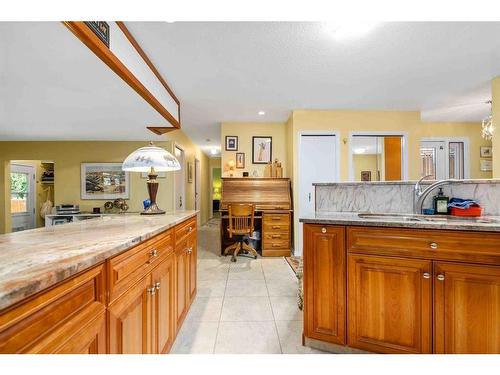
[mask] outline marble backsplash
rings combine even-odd
[[[404,182],[363,182],[327,183],[315,184],[316,194],[316,212],[360,212],[413,213],[414,182],[406,181]],[[500,216],[500,179],[495,180],[473,180],[459,181],[443,187],[444,194],[450,197],[469,198],[476,199],[483,208],[483,215]],[[434,189],[425,200],[423,208],[432,207],[432,197],[437,194],[438,189]],[[423,188],[431,183],[425,181]]]

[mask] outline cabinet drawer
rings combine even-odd
[[[69,337],[82,327],[74,326],[73,322],[80,316],[91,316],[93,312],[102,314],[105,308],[105,278],[104,274],[105,268],[102,264],[57,285],[51,289],[28,299],[28,301],[8,310],[0,316],[0,353],[28,353],[49,351],[47,347],[53,347],[56,343],[53,337],[60,337],[57,332],[64,331],[64,336]]]
[[[175,230],[175,242],[178,243],[180,242],[187,236],[194,233],[196,231],[197,225],[196,221],[196,217],[194,217],[176,226],[174,230]]]
[[[264,233],[288,233],[290,229],[290,225],[288,224],[276,223],[264,223],[263,225]]]
[[[289,215],[287,214],[264,214],[263,219],[264,224],[289,224]]]
[[[466,232],[439,230],[406,229],[398,228],[381,228],[347,227],[347,238],[348,252],[378,255],[387,255],[444,260],[454,260],[493,264],[500,264],[500,233],[478,232]]]
[[[263,243],[263,248],[266,249],[288,249],[290,246],[289,240],[267,240],[265,239]]]
[[[136,281],[142,277],[154,267],[169,254],[173,252],[173,231],[169,230],[119,255],[111,259],[108,264],[108,273],[109,289],[110,293],[109,302],[114,300]]]
[[[279,241],[285,240],[289,242],[290,236],[288,232],[285,233],[285,232],[280,233],[280,232],[275,233],[271,232],[265,232],[263,238],[264,242]]]

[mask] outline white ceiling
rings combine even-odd
[[[145,128],[148,125],[166,124],[166,120],[162,117],[100,60],[63,25],[59,22],[4,23],[0,21],[0,140],[146,140],[159,138]]]
[[[207,151],[214,146],[220,146],[220,121],[285,121],[292,109],[353,109],[422,110],[424,120],[480,120],[488,111],[488,107],[480,103],[490,98],[490,80],[500,74],[500,23],[381,23],[370,33],[357,38],[341,39],[334,37],[322,23],[257,22],[250,23],[194,22],[185,23],[145,22],[127,22],[127,26],[180,99],[182,125],[187,134]],[[0,139],[20,139],[37,138],[150,139],[152,134],[144,130],[144,119],[151,114],[146,105],[131,89],[110,76],[111,72],[98,68],[99,60],[91,53],[82,53],[81,43],[60,24],[21,24],[17,27],[0,23],[0,49],[5,52],[4,43],[13,51],[24,51],[27,57],[9,58],[0,53],[0,96]],[[99,78],[100,85],[88,81],[84,66],[92,64],[91,72]],[[60,40],[58,33],[65,33],[63,52],[52,43],[47,46],[47,40]],[[54,120],[41,126],[37,119],[47,111]],[[99,100],[100,106],[88,98],[92,92]],[[144,107],[138,111],[125,111],[132,105]],[[266,116],[258,116],[258,110],[265,110]],[[32,61],[45,63],[36,67]]]
[[[334,38],[324,23],[255,22],[241,23],[204,22],[156,23],[129,23],[127,25],[168,81],[182,102],[183,127],[196,142],[202,145],[219,144],[219,123],[225,121],[285,121],[292,109],[351,109],[424,110],[424,120],[433,121],[443,120],[472,121],[480,120],[489,110],[480,103],[490,98],[490,80],[500,73],[500,23],[447,23],[443,22],[397,23],[381,23],[369,34],[356,38],[341,40]],[[461,105],[451,114],[436,109],[453,105]],[[479,103],[480,110],[471,110],[461,104]],[[266,111],[266,116],[258,116],[259,109]]]

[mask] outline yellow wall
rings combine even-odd
[[[229,176],[229,170],[227,165],[230,160],[236,161],[236,152],[241,152],[245,153],[245,169],[234,169],[234,177],[241,177],[244,171],[248,172],[251,177],[255,169],[259,177],[263,177],[265,165],[261,164],[252,164],[252,136],[272,136],[272,160],[278,159],[282,163],[283,171],[283,175],[287,177],[287,154],[286,131],[286,124],[282,123],[251,123],[230,122],[221,124],[221,159],[224,178]],[[225,151],[225,136],[238,136],[238,151]]]
[[[0,213],[0,232],[10,232],[10,209],[8,197],[10,188],[9,179],[2,178],[6,173],[6,162],[13,160],[51,160],[55,162],[55,204],[69,203],[74,204],[79,204],[82,211],[90,211],[94,207],[103,207],[105,200],[80,200],[80,167],[82,162],[123,162],[127,155],[136,149],[145,145],[145,141],[119,142],[101,142],[95,141],[79,142],[0,142],[0,172]],[[209,158],[181,131],[176,131],[163,136],[164,141],[155,143],[172,152],[175,144],[181,146],[185,152],[186,162],[194,162],[195,157],[200,160],[201,174],[201,208],[200,220],[202,224],[208,220],[210,199],[209,192]],[[146,186],[146,179],[141,178],[141,173],[130,173],[130,188],[129,211],[142,211],[142,201],[148,197]],[[160,185],[157,200],[160,207],[166,210],[172,210],[174,206],[173,174],[167,173],[167,179],[159,179]],[[186,175],[186,209],[194,209],[194,183],[187,183]]]
[[[354,179],[356,181],[361,181],[361,171],[371,171],[371,181],[377,181],[377,169],[378,155],[374,154],[354,154],[353,157]]]
[[[477,123],[421,123],[419,112],[399,111],[359,111],[337,110],[328,111],[324,110],[299,110],[293,112],[287,123],[287,132],[293,133],[288,137],[288,147],[292,148],[291,154],[292,158],[288,164],[293,169],[290,176],[297,176],[298,162],[298,132],[309,130],[328,130],[340,132],[340,175],[341,181],[347,181],[349,177],[349,151],[348,143],[349,133],[355,131],[392,131],[406,132],[408,137],[408,155],[409,169],[408,173],[409,179],[414,180],[419,178],[419,145],[421,137],[469,137],[470,178],[492,178],[491,172],[481,172],[479,166],[479,146],[492,144],[481,137],[481,126]],[[294,177],[292,181],[294,204],[297,208],[297,182]],[[298,215],[295,215],[295,228],[299,227]],[[298,241],[298,231],[295,231],[295,242]]]
[[[493,123],[496,124],[496,130],[492,140],[493,164],[493,178],[500,178],[500,76],[493,79],[492,84],[492,107]]]

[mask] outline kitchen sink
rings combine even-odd
[[[430,215],[408,214],[382,213],[359,213],[358,217],[366,219],[381,220],[386,220],[422,222],[437,222],[460,223],[477,223],[496,224],[500,223],[500,218],[482,217],[462,217],[443,215]]]

